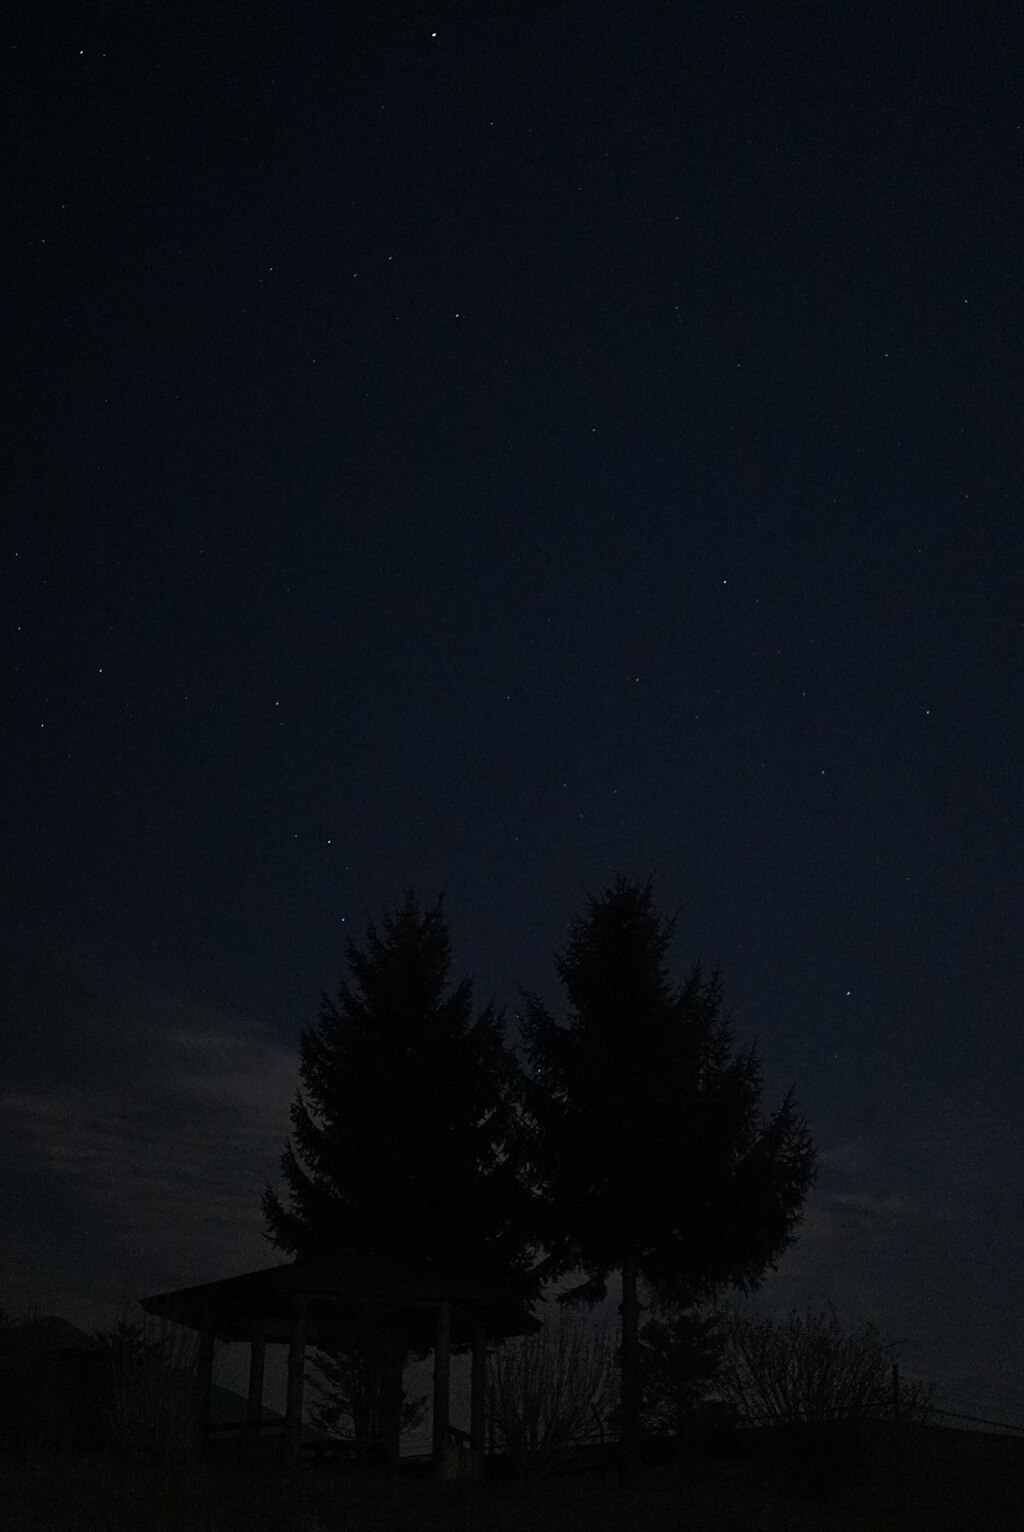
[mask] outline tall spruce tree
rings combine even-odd
[[[682,986],[671,986],[665,961],[674,926],[656,910],[650,883],[629,882],[620,875],[573,924],[554,965],[570,1002],[567,1025],[558,1024],[535,995],[526,994],[522,1030],[529,1068],[526,1101],[534,1132],[533,1164],[545,1212],[546,1277],[582,1270],[586,1280],[562,1295],[562,1301],[601,1301],[613,1270],[622,1278],[621,1425],[623,1476],[634,1480],[639,1466],[640,1417],[639,1282],[646,1282],[659,1302],[674,1309],[713,1297],[728,1286],[753,1290],[792,1240],[813,1175],[814,1148],[791,1091],[772,1114],[761,1113],[762,1076],[754,1048],[736,1052],[730,1019],[722,1010],[722,976],[696,965]]]
[[[520,1069],[504,1044],[502,1020],[490,1005],[474,1018],[471,980],[451,980],[452,944],[441,901],[422,909],[411,892],[399,907],[368,927],[362,946],[350,939],[346,947],[347,976],[334,999],[323,996],[318,1025],[303,1030],[300,1048],[300,1089],[291,1109],[292,1134],[280,1162],[289,1197],[286,1205],[268,1184],[261,1199],[269,1239],[289,1254],[329,1258],[332,1249],[350,1247],[500,1286],[515,1298],[528,1302],[537,1293],[528,1225],[531,1214],[515,1147]],[[374,1352],[356,1359],[379,1377],[382,1365],[390,1380],[389,1405],[378,1412],[395,1455],[402,1409],[401,1374],[407,1351],[394,1330],[382,1364],[380,1324],[361,1341],[351,1336],[338,1350]]]

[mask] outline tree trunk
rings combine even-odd
[[[621,1388],[620,1409],[620,1479],[623,1487],[632,1488],[638,1484],[640,1475],[640,1372],[638,1278],[636,1257],[631,1250],[624,1258],[622,1270],[622,1301],[620,1309],[622,1325],[620,1371]]]
[[[445,1300],[439,1306],[437,1315],[434,1352],[432,1444],[433,1472],[435,1477],[443,1477],[445,1473],[448,1449],[451,1325],[451,1303]]]
[[[390,1474],[396,1473],[399,1465],[404,1395],[404,1370],[406,1355],[403,1335],[389,1333],[385,1353],[381,1397],[381,1447],[386,1471]]]

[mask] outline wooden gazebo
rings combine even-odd
[[[340,1313],[386,1311],[400,1319],[411,1349],[434,1352],[432,1445],[434,1472],[440,1477],[481,1471],[484,1453],[486,1352],[488,1343],[542,1328],[534,1316],[499,1292],[473,1282],[345,1248],[326,1262],[296,1261],[142,1299],[145,1311],[198,1332],[200,1339],[196,1426],[198,1441],[206,1442],[215,1341],[245,1341],[251,1346],[246,1428],[254,1438],[258,1434],[263,1400],[265,1345],[271,1342],[289,1347],[285,1422],[282,1451],[284,1465],[295,1468],[300,1454],[306,1345],[329,1345],[337,1330]],[[457,1471],[449,1447],[449,1381],[452,1350],[472,1351],[470,1452]]]

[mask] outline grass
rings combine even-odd
[[[909,1466],[907,1480],[908,1515],[900,1515],[891,1492],[878,1495],[874,1506],[818,1501],[751,1488],[742,1475],[691,1485],[672,1469],[651,1470],[638,1493],[622,1492],[612,1472],[592,1472],[552,1479],[530,1489],[513,1480],[449,1484],[400,1476],[392,1480],[339,1478],[305,1472],[292,1479],[195,1464],[163,1469],[97,1457],[0,1461],[0,1498],[5,1532],[578,1532],[789,1532],[926,1532],[1018,1532],[1024,1524],[1024,1471],[1010,1465],[931,1461]]]

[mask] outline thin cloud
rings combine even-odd
[[[832,1305],[847,1324],[875,1323],[885,1333],[903,1342],[910,1366],[939,1383],[996,1346],[1010,1304],[995,1275],[979,1268],[972,1255],[981,1236],[1015,1195],[1016,1168],[1022,1160],[1022,1137],[996,1105],[975,1101],[932,1104],[930,1119],[944,1123],[941,1134],[910,1115],[903,1125],[846,1137],[819,1150],[819,1179],[809,1198],[797,1243],[784,1255],[775,1274],[751,1303],[757,1311],[781,1313],[795,1307]],[[983,1322],[968,1324],[965,1312],[983,1314]]]
[[[196,1281],[275,1259],[262,1237],[259,1195],[265,1180],[275,1178],[298,1076],[298,1048],[285,1046],[264,1024],[115,975],[107,992],[132,1003],[108,1008],[103,1035],[105,1068],[84,1079],[21,1080],[0,1099],[5,1147],[0,1177],[31,1211],[25,1188],[32,1187],[33,1230],[0,1301],[10,1307],[55,1306],[74,1290],[84,1262],[101,1288],[96,1300],[123,1302],[130,1293]],[[64,1238],[45,1239],[41,1208],[52,1208]],[[136,1046],[143,1031],[147,1047]]]

